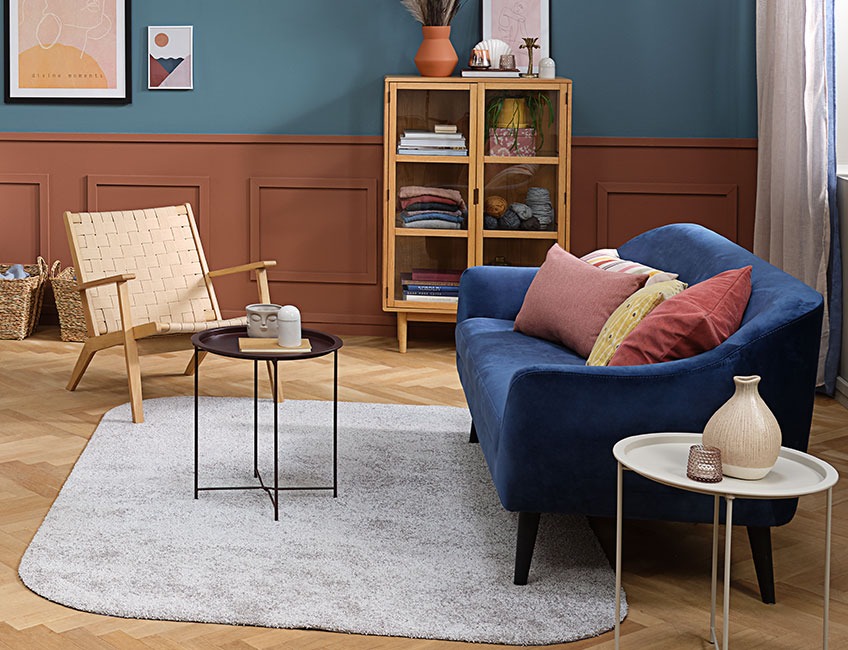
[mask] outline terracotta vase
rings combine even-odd
[[[450,40],[450,26],[422,26],[423,40],[414,60],[420,74],[426,77],[447,77],[452,74],[459,60]]]
[[[777,461],[782,438],[778,422],[758,392],[759,376],[734,376],[735,394],[718,409],[705,426],[702,444],[720,448],[723,475],[732,477],[753,480],[765,477]]]

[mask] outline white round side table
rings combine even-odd
[[[767,476],[758,480],[745,480],[727,477],[716,483],[700,482],[687,478],[686,471],[690,445],[701,444],[702,434],[664,432],[632,436],[619,441],[612,449],[617,462],[616,567],[615,648],[620,649],[620,629],[623,481],[623,470],[629,470],[656,482],[688,491],[714,495],[714,505],[711,592],[710,642],[717,648],[728,649],[731,549],[731,537],[734,498],[767,499],[793,498],[827,491],[823,632],[823,649],[828,649],[832,499],[832,489],[840,477],[831,465],[808,454],[782,447],[776,464]],[[722,496],[726,504],[722,633],[722,644],[718,643],[715,633],[717,590],[719,507]]]

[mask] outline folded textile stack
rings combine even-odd
[[[398,215],[398,225],[407,228],[442,229],[454,229],[458,230],[467,228],[467,210],[466,205],[460,193],[456,190],[437,187],[413,186],[404,186],[399,189],[399,199],[402,210]]]
[[[0,278],[11,280],[28,278],[30,275],[24,268],[23,264],[14,264],[10,266],[6,272],[0,272]]]
[[[554,213],[549,190],[539,187],[529,187],[527,193],[525,203],[531,208],[533,217],[537,219],[539,224],[542,229],[546,229],[552,224]]]

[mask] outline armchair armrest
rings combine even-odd
[[[135,274],[117,274],[119,275],[110,276],[93,280],[80,284],[77,288],[78,291],[83,291],[100,286],[111,284],[117,284],[119,285],[136,278]]]
[[[243,272],[270,268],[276,266],[276,261],[270,260],[272,261],[259,261],[208,272],[208,277],[212,278]]]
[[[520,267],[477,266],[465,270],[460,281],[457,324],[468,318],[483,317],[506,319],[514,319],[523,303],[526,292],[539,268]]]

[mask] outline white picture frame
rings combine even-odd
[[[193,39],[193,26],[148,26],[148,90],[192,90],[194,78]]]
[[[540,59],[550,56],[550,0],[483,0],[482,23],[483,40],[496,39],[504,41],[511,47],[519,70],[526,73],[528,64],[527,49],[519,49],[524,37],[538,37],[539,49],[534,51],[534,72],[538,72],[538,63]]]

